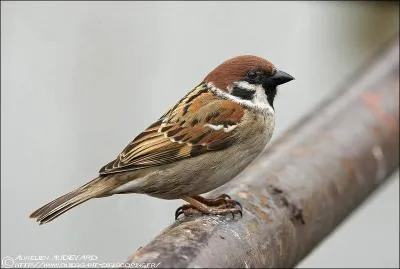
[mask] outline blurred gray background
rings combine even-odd
[[[89,201],[50,223],[40,227],[27,216],[43,204],[85,183],[97,175],[99,168],[114,158],[134,136],[158,118],[183,95],[194,86],[213,68],[228,58],[241,54],[253,54],[267,58],[280,68],[295,76],[296,80],[281,89],[276,103],[277,113],[277,125],[274,139],[329,94],[387,40],[398,32],[398,5],[388,3],[360,2],[353,3],[333,2],[100,2],[7,2],[1,1],[1,243],[1,256],[33,255],[91,254],[98,256],[98,261],[115,262],[123,261],[139,247],[147,243],[165,227],[173,222],[174,210],[184,201],[166,201],[141,195],[123,195]],[[399,267],[399,182],[397,173],[301,263],[298,267]]]

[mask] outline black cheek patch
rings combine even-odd
[[[252,100],[255,93],[256,92],[252,91],[235,86],[235,88],[234,86],[231,92],[231,95],[238,97],[245,100]]]

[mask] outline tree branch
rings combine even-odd
[[[226,193],[243,204],[243,217],[218,217],[214,216],[186,217],[179,220],[167,228],[150,243],[133,254],[128,263],[160,263],[160,267],[286,267],[293,267],[330,233],[392,173],[399,167],[399,45],[397,40],[375,57],[361,70],[344,84],[342,88],[289,130],[236,179],[215,191],[211,195]]]

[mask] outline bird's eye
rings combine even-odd
[[[254,71],[249,71],[248,73],[248,77],[251,79],[255,79],[257,77],[257,73]]]
[[[261,70],[250,70],[247,74],[247,79],[245,80],[252,84],[259,84],[261,83],[264,76],[264,72]]]

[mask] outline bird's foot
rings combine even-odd
[[[240,203],[232,199],[227,194],[222,194],[216,198],[208,199],[200,196],[186,197],[188,196],[182,198],[190,203],[185,205],[178,208],[175,213],[175,220],[182,214],[188,216],[200,214],[217,215],[222,215],[231,214],[234,216],[239,213],[242,217],[242,207]]]
[[[198,201],[205,205],[212,207],[225,208],[234,207],[239,206],[241,210],[242,208],[241,204],[237,201],[233,200],[230,196],[226,194],[223,194],[215,198],[204,198],[200,196],[195,196],[194,198]]]
[[[179,216],[183,214],[183,215],[187,216],[201,214],[203,213],[190,204],[185,204],[176,209],[175,214],[175,220],[178,219]]]

